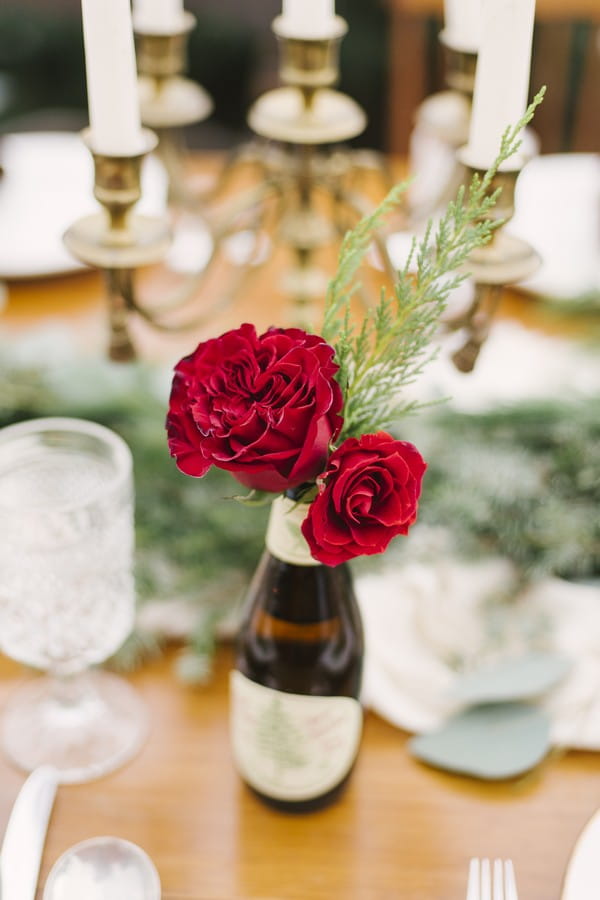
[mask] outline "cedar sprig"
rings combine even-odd
[[[516,153],[521,145],[519,134],[532,118],[545,93],[542,87],[518,124],[504,132],[497,158],[482,178],[475,172],[468,188],[462,186],[436,225],[429,221],[421,241],[415,239],[406,264],[398,274],[392,297],[382,290],[378,304],[368,310],[362,322],[357,326],[351,313],[351,301],[358,287],[356,275],[375,231],[388,213],[396,207],[409,182],[404,182],[392,189],[381,205],[345,236],[340,252],[337,271],[329,285],[326,297],[322,335],[336,349],[336,360],[340,368],[337,376],[344,396],[344,427],[339,439],[388,428],[401,415],[423,405],[402,397],[402,388],[414,382],[425,366],[436,355],[432,342],[449,295],[467,277],[464,268],[472,251],[486,244],[502,221],[489,216],[501,190],[490,191],[493,177],[504,162]],[[410,271],[415,260],[416,272]]]

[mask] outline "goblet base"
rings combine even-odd
[[[60,783],[83,783],[107,774],[131,759],[144,743],[148,730],[148,718],[145,705],[131,686],[122,678],[103,671],[94,671],[75,676],[70,685],[71,697],[57,691],[57,682],[50,676],[37,677],[18,688],[11,696],[3,712],[0,736],[0,745],[6,756],[20,768],[31,771],[41,764],[51,764],[57,769]]]

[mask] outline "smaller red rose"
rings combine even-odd
[[[416,521],[422,478],[427,466],[417,449],[408,442],[396,440],[385,431],[347,439],[329,458],[326,470],[318,479],[319,492],[310,505],[307,517],[302,524],[302,532],[315,559],[322,563],[333,566],[361,555],[373,555],[384,551],[394,536],[407,534],[410,526]]]

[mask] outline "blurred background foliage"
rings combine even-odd
[[[366,131],[352,142],[354,146],[406,154],[418,104],[428,95],[445,88],[443,52],[438,37],[442,25],[442,0],[342,0],[336,0],[336,11],[347,20],[350,29],[341,44],[341,88],[365,108],[369,122]],[[0,131],[78,129],[87,124],[80,0],[2,0],[0,7]],[[188,144],[194,148],[228,148],[250,137],[245,121],[248,108],[259,95],[278,84],[278,46],[270,24],[281,11],[281,0],[185,0],[185,7],[197,17],[197,25],[189,39],[189,75],[207,89],[215,101],[215,111],[208,120],[187,130]],[[543,84],[549,86],[545,101],[535,118],[543,153],[600,150],[600,119],[597,114],[600,92],[600,2],[597,13],[591,13],[589,3],[564,3],[564,11],[538,0],[533,48],[531,95]]]

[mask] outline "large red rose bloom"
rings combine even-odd
[[[243,485],[260,490],[280,492],[314,478],[324,467],[330,443],[339,432],[343,421],[339,414],[342,406],[341,391],[334,377],[339,367],[333,362],[334,350],[320,337],[295,328],[272,328],[258,337],[253,325],[246,324],[200,344],[194,352],[180,361],[175,368],[166,425],[170,451],[183,473],[201,477],[213,465],[231,472]]]
[[[310,505],[307,517],[302,524],[302,531],[314,558],[325,564],[333,566],[358,556],[376,554],[384,551],[394,536],[406,534],[416,519],[422,479],[427,464],[411,443],[396,440],[384,431],[348,439],[330,455],[325,473],[318,478],[319,492]]]

